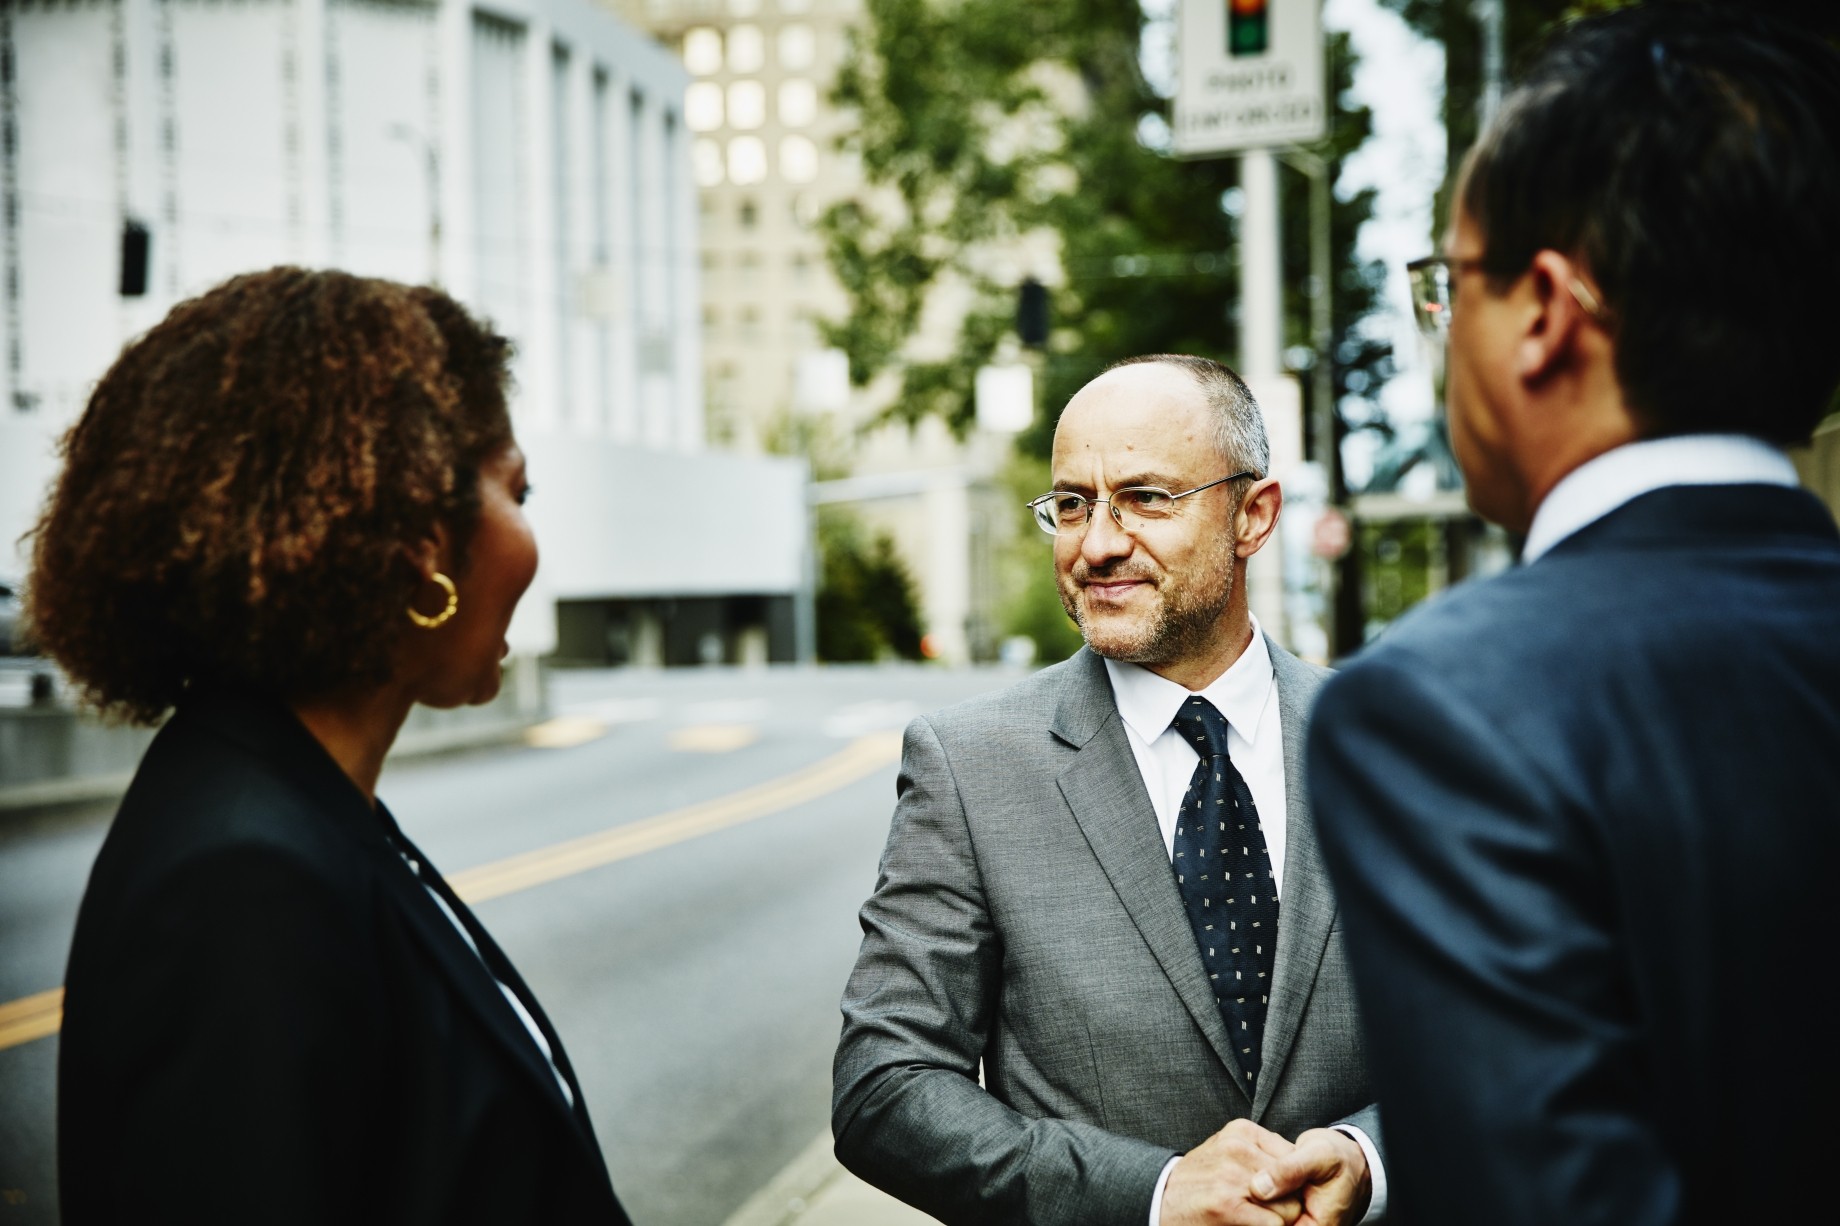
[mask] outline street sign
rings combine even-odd
[[[1033,368],[1023,362],[982,367],[976,374],[974,386],[975,413],[978,426],[982,429],[998,433],[1013,434],[1025,429],[1033,422],[1034,413]]]
[[[1312,535],[1312,552],[1318,557],[1331,561],[1338,560],[1347,554],[1353,543],[1353,532],[1351,523],[1346,513],[1339,508],[1332,505],[1325,507],[1313,526]]]
[[[1320,0],[1181,0],[1178,29],[1180,81],[1175,101],[1173,151],[1181,157],[1202,157],[1316,141],[1327,133]]]

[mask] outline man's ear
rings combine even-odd
[[[1235,553],[1241,559],[1248,558],[1264,547],[1271,538],[1279,520],[1283,498],[1281,486],[1275,478],[1268,477],[1254,482],[1245,496],[1237,522]]]
[[[1547,249],[1537,252],[1520,282],[1524,298],[1523,331],[1516,348],[1516,372],[1524,384],[1539,384],[1573,363],[1581,329],[1592,322],[1571,288],[1578,279],[1580,271],[1570,259],[1556,251]]]

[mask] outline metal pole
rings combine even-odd
[[[1503,0],[1472,0],[1471,13],[1481,28],[1482,86],[1478,101],[1478,132],[1486,130],[1499,109],[1503,94],[1505,31],[1505,17]]]
[[[1291,441],[1276,434],[1281,420],[1287,436],[1291,425],[1287,411],[1278,411],[1278,383],[1285,378],[1281,358],[1283,331],[1281,268],[1280,201],[1275,157],[1268,148],[1242,153],[1240,183],[1246,202],[1240,221],[1240,373],[1263,403],[1268,431],[1272,436],[1274,467],[1292,455]],[[1276,540],[1247,561],[1247,588],[1251,611],[1263,628],[1282,644],[1292,641],[1286,615],[1286,589],[1283,551]]]
[[[1280,210],[1276,164],[1271,150],[1261,149],[1242,153],[1240,185],[1246,199],[1240,227],[1241,271],[1240,360],[1242,376],[1255,383],[1281,376],[1282,316]]]
[[[1311,180],[1311,217],[1312,343],[1316,356],[1312,371],[1312,395],[1311,434],[1316,460],[1324,466],[1332,501],[1340,465],[1334,438],[1333,370],[1330,350],[1333,342],[1332,221],[1330,167],[1322,157],[1300,148],[1283,153],[1283,160]]]
[[[1340,459],[1335,430],[1336,418],[1331,348],[1333,344],[1332,211],[1330,165],[1324,158],[1300,148],[1285,152],[1283,160],[1311,179],[1311,223],[1312,337],[1315,359],[1312,366],[1311,431],[1315,460],[1323,467],[1327,504],[1338,504]],[[1325,567],[1323,621],[1332,652],[1336,640],[1336,568],[1332,565]]]

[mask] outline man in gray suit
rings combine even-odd
[[[860,913],[865,937],[843,1000],[844,1027],[835,1065],[833,1127],[839,1159],[863,1178],[948,1223],[1349,1226],[1384,1211],[1385,1184],[1360,1035],[1332,897],[1316,846],[1299,764],[1309,706],[1325,674],[1264,639],[1247,608],[1246,561],[1270,540],[1282,506],[1258,409],[1236,374],[1206,359],[1162,355],[1120,363],[1071,399],[1055,432],[1052,493],[1032,503],[1053,544],[1060,594],[1087,648],[1009,689],[912,722],[906,733],[899,798],[875,891]]]

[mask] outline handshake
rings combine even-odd
[[[1363,1149],[1349,1134],[1329,1127],[1307,1131],[1294,1143],[1246,1119],[1236,1119],[1173,1164],[1162,1196],[1159,1226],[1333,1226],[1359,1222],[1367,1211],[1373,1183]]]

